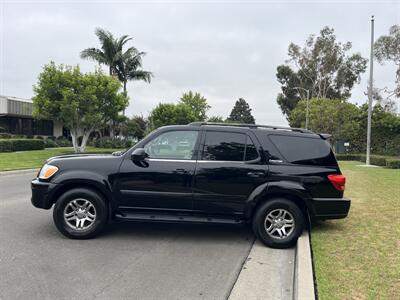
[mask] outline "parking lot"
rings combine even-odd
[[[0,176],[0,299],[176,299],[225,299],[229,296],[244,262],[250,252],[254,239],[249,227],[204,226],[193,225],[126,223],[114,224],[100,237],[90,240],[69,240],[58,233],[52,222],[52,212],[34,208],[30,202],[30,191],[29,182],[35,173]],[[265,283],[272,295],[280,295],[291,282],[281,282],[277,279],[280,274],[270,274],[270,279],[266,278]],[[293,255],[293,251],[276,250],[264,248],[271,253],[271,269],[280,269],[282,262]]]

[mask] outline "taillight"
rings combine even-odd
[[[346,180],[345,176],[337,174],[332,174],[334,175],[329,175],[327,176],[330,181],[335,188],[336,189],[339,191],[343,191],[345,190],[345,186]]]

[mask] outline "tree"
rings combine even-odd
[[[207,102],[206,98],[200,95],[200,93],[194,93],[191,91],[188,92],[184,93],[180,99],[180,103],[182,103],[188,106],[192,109],[193,113],[196,118],[196,121],[204,121],[208,118],[206,114],[210,107]]]
[[[276,75],[281,87],[282,92],[278,94],[277,101],[283,113],[288,117],[291,110],[295,108],[297,103],[302,99],[306,99],[306,90],[309,90],[310,98],[345,99],[351,97],[351,91],[355,83],[359,82],[360,76],[366,69],[367,60],[358,53],[354,54],[348,54],[352,46],[350,42],[345,43],[337,42],[334,33],[334,29],[325,26],[320,32],[319,36],[310,35],[303,48],[293,43],[289,44],[288,51],[289,59],[285,65],[278,66]]]
[[[355,153],[365,153],[366,147],[366,140],[368,105],[364,103],[361,107],[341,99],[319,99],[315,98],[310,100],[309,105],[309,126],[312,131],[320,133],[327,133],[332,135],[330,141],[335,142],[339,140],[350,142],[349,151]],[[393,155],[400,155],[400,117],[388,112],[378,103],[373,107],[372,116],[372,126],[371,149],[374,154]],[[290,126],[295,127],[304,127],[306,116],[306,100],[301,100],[296,107],[290,112],[289,119]]]
[[[142,140],[145,135],[146,130],[148,126],[148,121],[142,116],[133,116],[128,122],[127,127],[128,125],[128,136],[132,136],[138,140]]]
[[[226,120],[229,122],[233,122],[251,124],[255,124],[255,120],[251,113],[252,110],[249,105],[243,98],[239,98],[236,102],[232,110],[228,119]]]
[[[374,105],[372,110],[371,131],[371,149],[372,153],[376,154],[400,156],[400,116],[386,111],[379,103]],[[360,107],[360,114],[358,120],[360,124],[357,141],[360,146],[359,147],[358,152],[365,153],[366,149],[367,120],[368,110],[368,104],[366,103]]]
[[[192,122],[196,121],[196,117],[191,108],[187,105],[183,103],[176,104],[166,103],[159,103],[151,112],[149,116],[149,123],[152,130],[162,126],[171,125],[183,125]]]
[[[110,32],[100,28],[96,28],[95,32],[101,44],[101,49],[95,48],[87,48],[81,52],[81,58],[86,59],[90,59],[96,61],[100,64],[103,64],[109,67],[109,75],[118,78],[123,84],[123,90],[126,94],[127,88],[127,82],[141,80],[150,83],[152,75],[152,73],[148,71],[142,70],[142,58],[145,54],[144,52],[140,52],[134,47],[129,47],[125,52],[123,48],[128,41],[133,40],[127,34],[119,38],[115,38]],[[110,131],[112,127],[111,123],[110,127]]]
[[[207,121],[207,122],[222,123],[224,122],[224,118],[220,116],[212,116],[208,118]]]
[[[130,79],[130,81],[142,81],[150,83],[153,75],[152,73],[148,71],[142,70],[142,58],[145,54],[145,52],[139,52],[134,48],[132,47],[122,54],[120,59],[118,60],[116,68],[117,72],[118,78],[123,84],[123,91],[126,92],[127,83]]]
[[[113,78],[105,75],[99,70],[93,73],[82,74],[78,66],[74,67],[61,65],[57,66],[53,62],[44,66],[43,70],[39,75],[37,84],[34,87],[33,107],[35,117],[61,121],[70,131],[75,152],[84,152],[89,135],[94,131],[110,120],[115,119],[119,112],[125,108],[128,102],[126,95],[120,92],[121,84]],[[79,146],[79,137],[82,136],[82,140]]]
[[[95,33],[99,40],[101,45],[101,49],[95,48],[88,48],[82,51],[80,55],[82,59],[90,59],[96,61],[100,64],[103,64],[109,67],[109,75],[115,77],[119,75],[117,69],[118,63],[121,59],[123,52],[123,47],[126,43],[132,39],[128,35],[124,35],[119,38],[115,38],[109,31],[99,28],[95,28]],[[126,52],[133,52],[137,51],[134,47],[130,47]]]
[[[374,53],[379,63],[383,64],[386,61],[391,61],[395,63],[397,67],[396,74],[396,88],[392,91],[388,91],[389,97],[394,95],[399,98],[400,96],[400,25],[393,25],[389,31],[389,35],[385,36],[381,36],[374,44]]]
[[[359,117],[360,115],[359,109],[356,105],[341,99],[322,99],[314,98],[309,100],[309,129],[315,132],[322,133],[327,133],[332,135],[331,141],[335,142],[339,140],[343,140],[350,143],[350,147],[355,147],[354,140],[358,135],[360,127]],[[291,127],[305,127],[306,119],[306,100],[301,100],[297,105],[290,113],[288,120]]]
[[[113,123],[114,131],[117,133],[115,134],[121,136],[126,137],[128,134],[128,125],[129,119],[127,116],[123,115],[117,115],[114,119],[114,125]]]

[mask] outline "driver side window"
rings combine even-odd
[[[198,131],[170,131],[161,134],[152,140],[147,143],[144,147],[145,151],[149,156],[150,158],[165,159],[172,159],[189,160],[193,159],[194,152],[197,139],[198,135]]]

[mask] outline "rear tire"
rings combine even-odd
[[[92,190],[84,188],[75,188],[63,193],[56,202],[53,212],[53,220],[58,230],[65,236],[72,239],[89,239],[99,234],[104,228],[107,222],[107,209],[105,201],[101,195]]]
[[[256,236],[266,245],[273,248],[287,248],[295,245],[305,226],[305,218],[300,208],[292,201],[282,198],[276,198],[268,201],[260,205],[260,206],[255,213],[253,219],[253,230]]]

